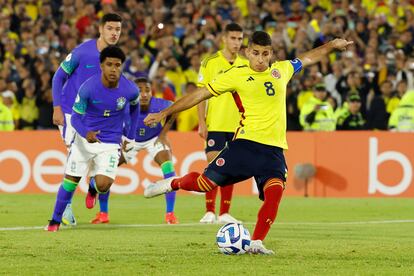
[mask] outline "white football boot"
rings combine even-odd
[[[208,212],[200,219],[200,223],[211,224],[216,223],[216,215],[212,212],[208,211],[210,212]]]
[[[271,255],[275,254],[274,251],[267,249],[266,249],[261,240],[251,240],[250,244],[247,249],[246,252],[250,254],[256,254]]]
[[[236,223],[241,223],[243,222],[236,219],[228,213],[225,213],[219,216],[218,217],[218,222],[219,224]]]
[[[179,178],[175,176],[166,179],[160,180],[147,186],[144,191],[144,197],[149,198],[150,198],[173,191],[172,190],[171,184],[174,179]]]
[[[71,204],[67,204],[67,205],[62,216],[62,224],[65,226],[76,226],[77,224],[76,220],[74,216],[73,211],[71,207]]]

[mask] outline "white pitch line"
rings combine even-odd
[[[391,224],[410,223],[414,223],[414,220],[380,220],[378,221],[354,221],[332,222],[280,222],[275,224],[278,225],[334,225],[355,225],[378,224]],[[105,225],[101,228],[135,228],[158,227],[177,227],[200,226],[206,226],[212,224],[190,223],[182,223],[177,225],[159,224],[111,224]],[[45,226],[23,226],[21,227],[1,227],[0,231],[19,231],[36,230],[43,229]],[[84,224],[86,225],[79,225],[73,228],[82,229],[96,229],[97,225]],[[254,225],[256,222],[245,222],[242,224],[250,225]],[[61,229],[69,229],[73,227],[61,227]]]

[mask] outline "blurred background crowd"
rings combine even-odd
[[[130,78],[145,76],[151,79],[154,95],[174,101],[185,94],[195,92],[200,61],[222,47],[222,31],[227,23],[236,22],[245,29],[245,48],[249,35],[256,30],[265,30],[272,36],[275,60],[291,59],[300,54],[335,38],[339,37],[354,41],[354,45],[346,52],[332,54],[320,63],[304,70],[292,79],[288,88],[287,102],[288,130],[328,131],[345,129],[414,130],[414,70],[414,0],[287,0],[283,1],[221,0],[212,1],[194,0],[161,1],[115,0],[90,1],[72,0],[0,0],[0,130],[25,129],[54,129],[52,122],[53,107],[51,89],[51,80],[60,63],[77,44],[98,36],[98,23],[103,14],[110,12],[118,12],[124,21],[119,45],[128,56],[123,72]],[[175,127],[180,131],[196,130],[198,123],[197,112],[195,108],[180,114]],[[12,124],[5,119],[11,112]]]

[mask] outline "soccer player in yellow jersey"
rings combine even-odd
[[[335,39],[319,47],[300,55],[298,59],[283,61],[277,61],[269,66],[272,55],[271,37],[265,32],[259,31],[253,33],[246,52],[250,64],[246,66],[234,66],[209,83],[205,88],[200,88],[198,92],[185,96],[160,113],[150,114],[144,119],[144,123],[150,125],[158,122],[172,114],[191,107],[204,100],[228,92],[233,93],[235,99],[243,113],[242,120],[233,140],[228,145],[208,166],[203,174],[192,172],[180,178],[173,178],[162,180],[148,186],[144,192],[144,197],[153,197],[168,192],[179,189],[202,192],[207,192],[219,186],[224,186],[233,184],[251,177],[255,178],[259,192],[259,198],[264,201],[259,213],[251,242],[247,251],[253,254],[275,254],[272,250],[266,249],[262,242],[270,230],[270,226],[274,222],[285,185],[287,168],[283,152],[287,148],[286,135],[286,86],[293,75],[305,67],[318,62],[335,49],[345,50],[352,42],[341,39]]]
[[[206,140],[206,146],[205,150],[208,163],[214,160],[221,150],[233,139],[235,131],[239,125],[240,119],[240,113],[231,93],[226,93],[218,97],[214,97],[202,102],[198,105],[199,127],[199,133],[202,138]],[[232,67],[235,66],[247,65],[248,61],[238,55],[243,39],[243,31],[242,27],[235,23],[231,23],[225,26],[223,41],[224,48],[211,56],[203,60],[199,72],[199,76],[198,87],[205,87],[215,78]],[[220,210],[218,218],[218,223],[240,222],[233,217],[229,213],[233,190],[233,185],[220,187],[221,195]],[[216,223],[215,206],[218,189],[213,189],[205,194],[206,213],[200,221],[202,223]]]

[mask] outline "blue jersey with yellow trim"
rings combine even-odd
[[[73,111],[83,115],[82,122],[89,131],[101,131],[97,136],[100,141],[107,143],[120,143],[123,132],[124,122],[130,116],[124,111],[128,104],[134,105],[138,104],[139,89],[133,82],[127,79],[122,74],[117,88],[108,88],[103,85],[101,78],[101,74],[96,74],[83,83],[80,88],[73,107]]]

